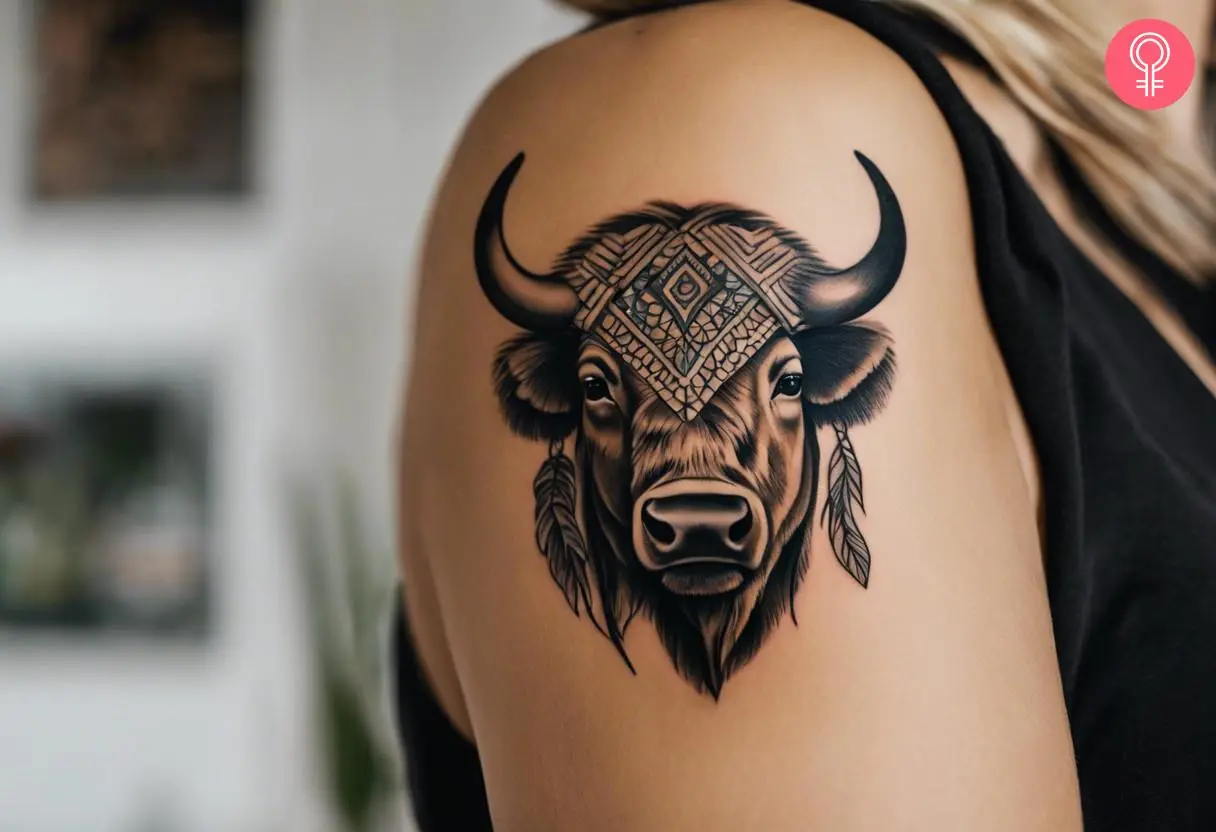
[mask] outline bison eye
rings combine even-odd
[[[589,402],[597,402],[611,399],[611,393],[607,382],[604,378],[593,375],[588,375],[582,379],[585,400]]]
[[[775,386],[773,396],[774,398],[781,397],[798,397],[802,395],[803,377],[802,373],[787,373],[780,378]]]

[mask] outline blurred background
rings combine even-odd
[[[461,124],[493,78],[531,49],[578,27],[580,19],[533,0],[0,0],[0,832],[244,832],[411,829],[387,702],[386,633],[395,590],[392,446],[408,337],[411,268],[428,200]]]

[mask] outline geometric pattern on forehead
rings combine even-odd
[[[667,206],[656,205],[652,220],[613,230],[609,225],[579,248],[582,255],[563,270],[581,300],[574,322],[583,331],[600,337],[683,421],[694,419],[719,388],[767,343],[777,329],[794,330],[799,322],[798,310],[787,289],[789,274],[815,256],[807,246],[763,216],[715,204],[680,210],[681,223],[662,222]]]

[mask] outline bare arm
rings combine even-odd
[[[497,829],[1080,829],[1074,774],[1031,505],[1006,417],[1007,384],[977,296],[965,187],[949,133],[911,73],[881,47],[847,25],[791,4],[715,4],[595,33],[532,59],[493,94],[468,130],[437,203],[425,258],[407,438],[407,580],[419,573],[444,647],[427,646],[444,690],[458,689],[484,764]]]

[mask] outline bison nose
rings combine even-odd
[[[733,483],[704,479],[681,479],[662,484],[643,494],[636,504],[634,535],[635,550],[642,567],[660,574],[661,581],[670,590],[679,594],[702,595],[724,592],[738,587],[759,567],[767,544],[767,520],[763,506],[754,492]]]
[[[744,552],[746,540],[753,525],[752,512],[747,500],[737,495],[715,494],[682,494],[646,500],[642,512],[643,525],[657,555],[679,557],[681,553],[701,552],[707,554],[714,552],[730,557]]]

